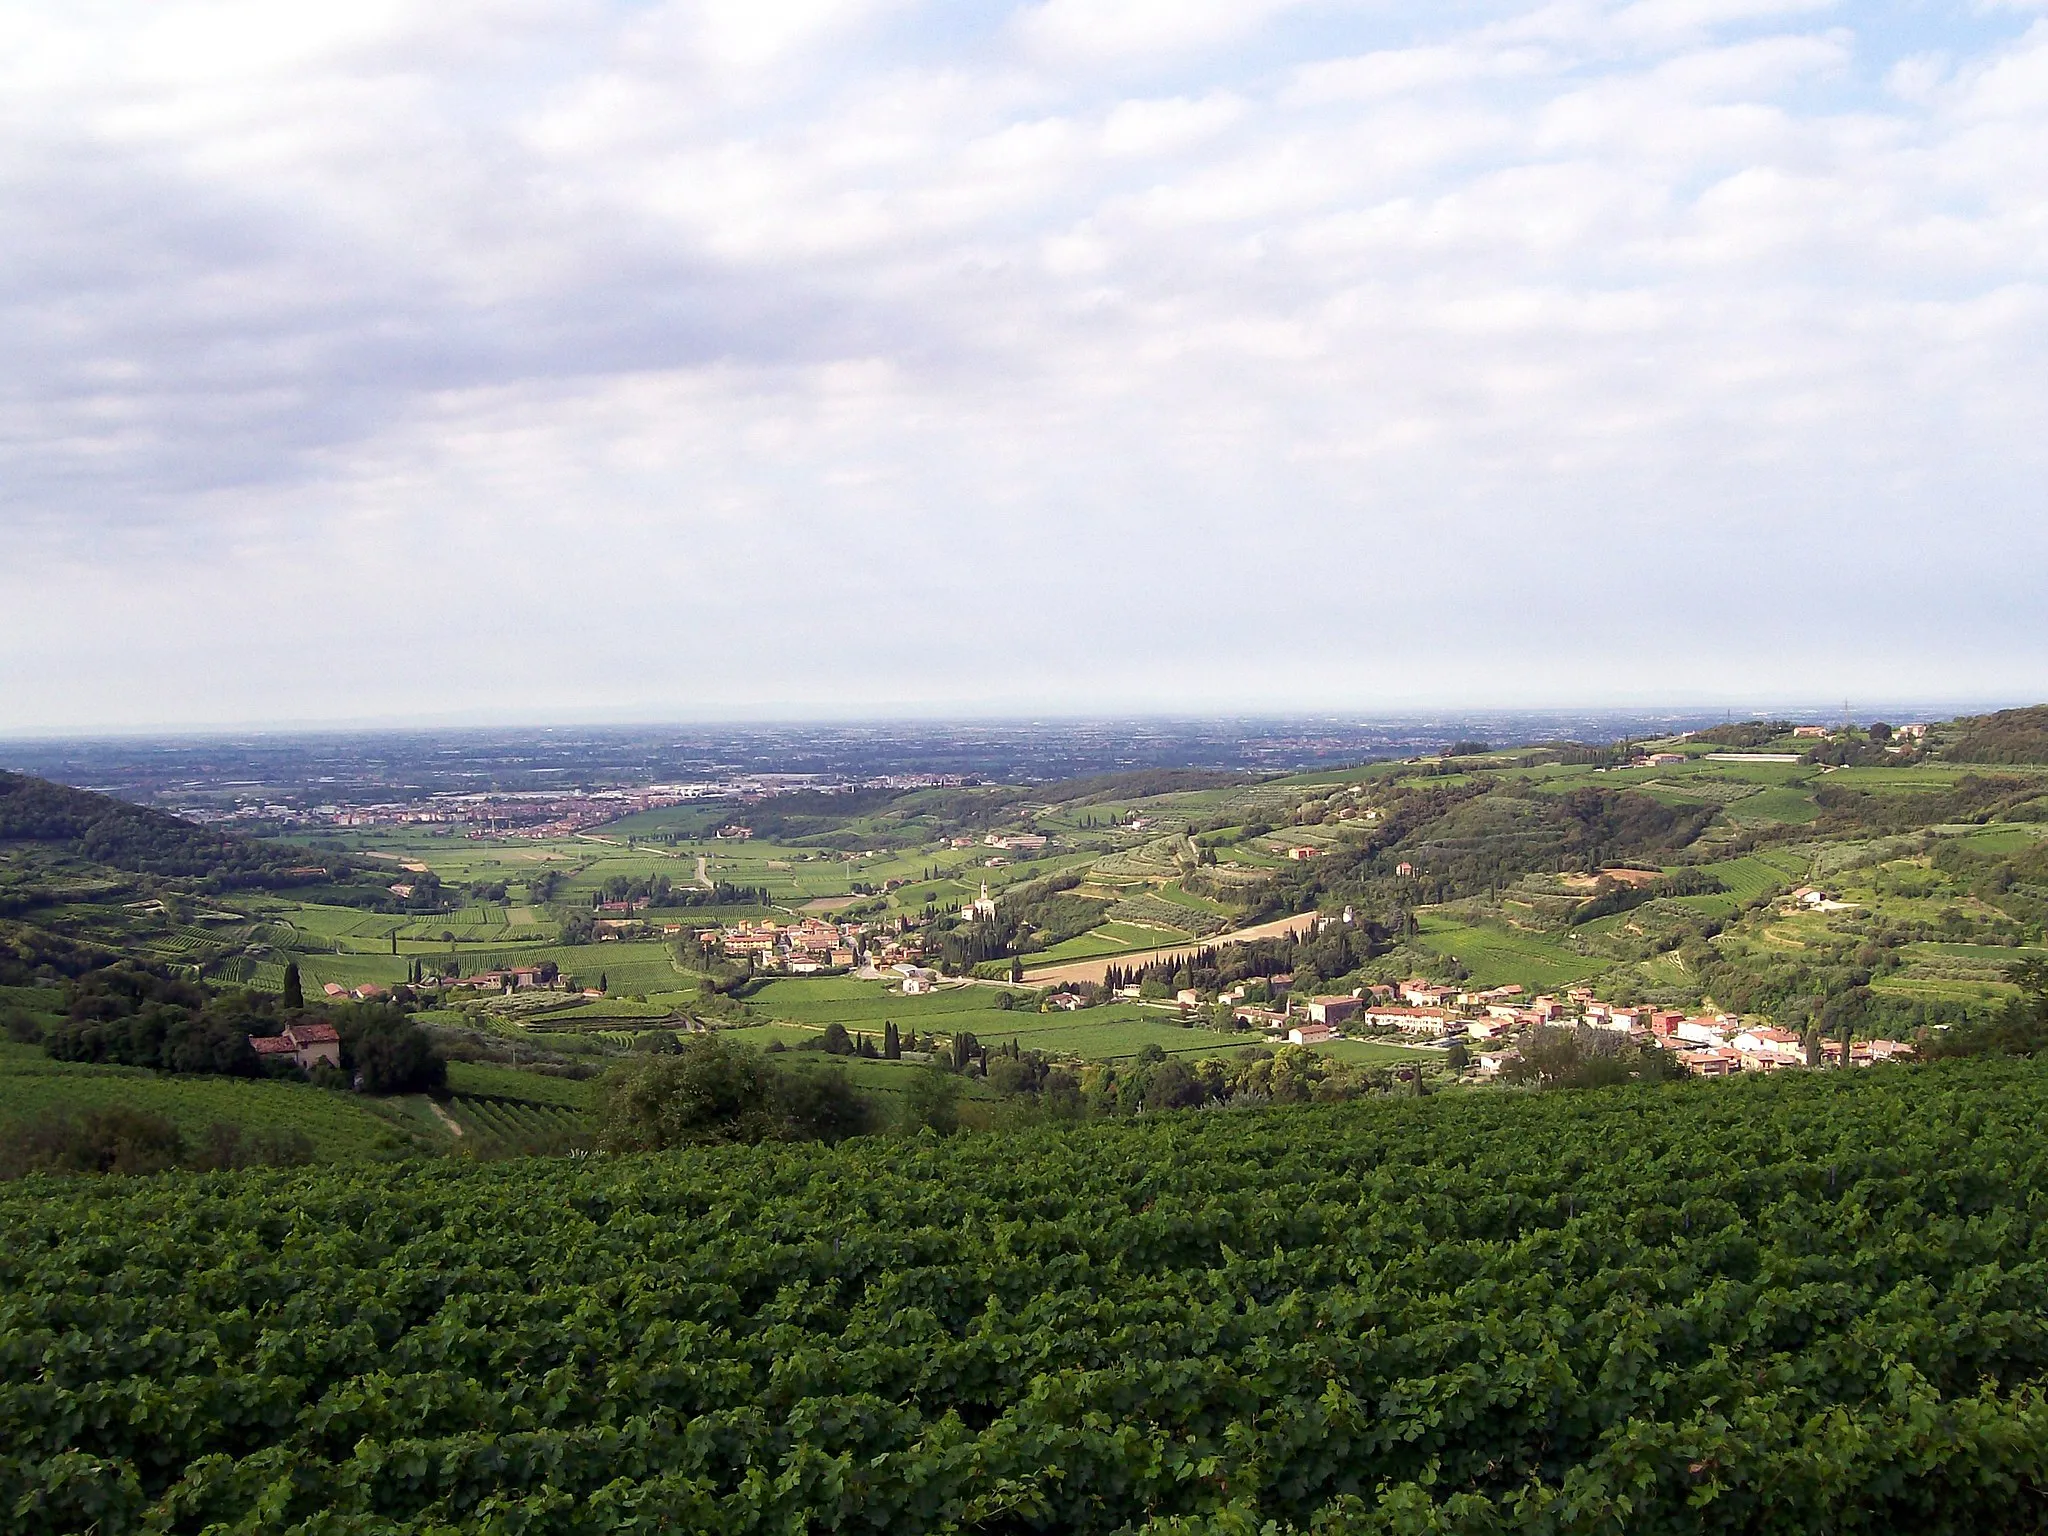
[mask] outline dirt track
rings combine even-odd
[[[1032,985],[1086,982],[1100,985],[1111,963],[1126,968],[1146,965],[1171,956],[1187,954],[1201,948],[1281,936],[1314,923],[1316,914],[1303,914],[1244,929],[1165,947],[1067,962],[1026,971],[1025,981]]]

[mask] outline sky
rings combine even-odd
[[[942,0],[354,0],[344,7],[177,0],[10,0],[0,36],[0,734],[310,722],[659,719],[785,714],[1209,712],[2048,697],[2048,0],[1434,0]]]

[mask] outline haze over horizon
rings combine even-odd
[[[2048,692],[2042,420],[2048,419],[2048,4],[2041,0],[1482,0],[1426,7],[1347,0],[1067,0],[961,7],[897,0],[373,3],[342,9],[23,2],[0,16],[0,316],[0,735],[280,724],[1332,712],[1623,707],[1765,707],[1796,700],[2031,702]]]

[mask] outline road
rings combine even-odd
[[[1201,948],[1279,937],[1308,927],[1314,923],[1316,914],[1303,914],[1172,946],[1068,962],[1026,971],[1025,981],[1032,985],[1086,983],[1101,984],[1111,964],[1126,969],[1147,965],[1169,957],[1189,954]]]
[[[713,883],[708,874],[708,861],[705,855],[699,854],[696,858],[696,878],[700,887],[707,890],[713,889]]]

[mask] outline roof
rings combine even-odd
[[[252,1036],[248,1036],[248,1042],[254,1052],[260,1056],[295,1054],[296,1048],[292,1042],[282,1036]]]
[[[292,1025],[285,1033],[300,1047],[312,1044],[340,1042],[338,1032],[333,1025],[322,1022],[311,1022]]]

